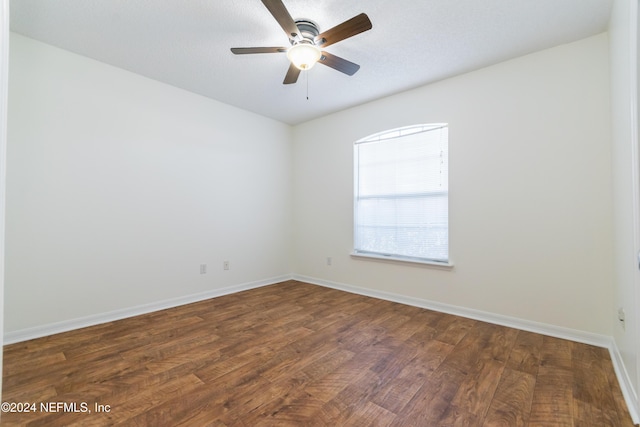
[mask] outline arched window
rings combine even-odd
[[[354,211],[354,255],[392,258],[409,261],[449,264],[448,225],[448,124],[426,124],[400,128],[378,133],[357,141],[354,146],[355,172]]]

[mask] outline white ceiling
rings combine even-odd
[[[312,19],[324,31],[362,12],[369,16],[374,29],[328,47],[327,51],[361,65],[360,71],[350,77],[320,64],[300,75],[297,85],[282,85],[289,64],[285,54],[232,55],[230,47],[288,46],[288,38],[260,0],[12,0],[11,5],[11,30],[26,36],[289,124],[296,124],[359,104],[536,51],[577,40],[606,31],[612,0],[321,0],[282,0],[292,17]]]

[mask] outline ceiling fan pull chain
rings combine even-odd
[[[306,99],[309,100],[309,71],[305,72],[306,78]]]

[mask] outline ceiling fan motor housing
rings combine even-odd
[[[318,26],[315,22],[307,19],[296,19],[295,23],[299,30],[302,40],[297,40],[294,38],[289,38],[292,45],[296,44],[303,40],[312,44],[315,44],[315,38],[320,34]]]

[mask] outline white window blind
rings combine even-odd
[[[354,253],[364,255],[378,255],[411,260],[447,263],[449,258],[448,241],[448,128],[446,124],[410,126],[380,133],[355,142],[355,196]]]

